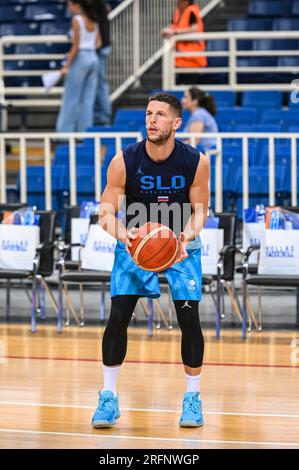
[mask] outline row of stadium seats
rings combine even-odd
[[[250,16],[264,16],[277,17],[284,16],[299,15],[299,4],[298,0],[292,0],[294,1],[288,0],[281,1],[273,0],[275,1],[267,0],[253,0],[249,3],[248,12]]]
[[[298,28],[299,18],[295,18],[293,17],[289,18],[284,16],[283,14],[283,18],[247,18],[249,17],[241,18],[231,18],[228,22],[228,31],[268,31],[275,30],[273,31],[288,30],[297,30]],[[298,4],[299,7],[299,1]]]

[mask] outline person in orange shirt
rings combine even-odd
[[[194,0],[177,0],[177,7],[174,13],[172,24],[163,29],[162,34],[164,38],[169,38],[177,34],[196,33],[194,32],[200,33],[204,30],[201,16],[199,6],[194,4]],[[176,67],[180,68],[187,67],[207,67],[207,59],[205,56],[191,57],[176,57]],[[199,51],[205,51],[205,42],[201,40],[199,41],[178,41],[176,44],[176,49],[178,52]]]

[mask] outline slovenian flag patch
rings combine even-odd
[[[169,202],[169,197],[167,196],[158,196],[158,202]]]

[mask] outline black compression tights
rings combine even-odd
[[[138,296],[117,296],[112,299],[111,312],[103,337],[102,350],[103,363],[107,366],[114,366],[122,364],[126,354],[127,346],[127,329],[131,318],[138,300]],[[204,350],[204,340],[199,319],[198,310],[198,301],[181,301],[175,301],[174,303],[177,315],[178,323],[182,333],[181,352],[183,364],[190,367],[195,368],[202,366]]]

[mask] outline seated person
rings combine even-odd
[[[218,126],[214,117],[216,114],[216,105],[213,96],[195,87],[193,87],[185,91],[182,101],[183,108],[190,111],[191,115],[186,124],[183,132],[192,132],[196,133],[207,132],[218,132]],[[204,151],[216,147],[216,137],[206,138],[196,138],[196,145],[199,150]]]

